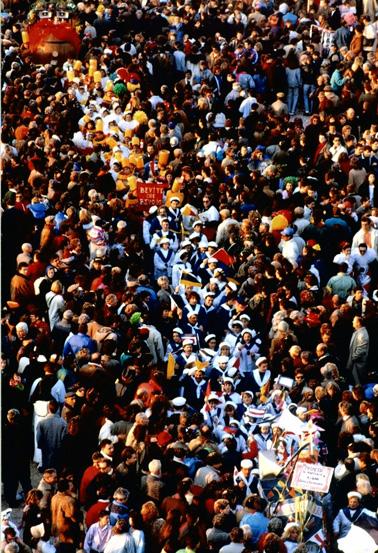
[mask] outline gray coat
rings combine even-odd
[[[42,469],[53,468],[58,468],[59,464],[59,456],[63,440],[66,434],[67,424],[58,414],[49,414],[47,417],[39,422],[37,428],[37,434],[36,438],[38,447],[42,450]]]
[[[347,368],[352,370],[353,377],[356,384],[362,384],[366,382],[367,365],[369,349],[369,337],[367,328],[363,327],[354,332],[352,335],[349,348],[349,356],[347,366]]]

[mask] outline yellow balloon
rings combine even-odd
[[[102,78],[102,76],[101,71],[97,71],[99,70],[95,71],[93,76],[95,84],[96,83],[97,83],[101,82]]]

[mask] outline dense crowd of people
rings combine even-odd
[[[66,59],[58,45],[48,61],[34,58],[27,37],[27,22],[36,22],[42,9],[55,13],[63,4],[11,2],[2,7],[2,128],[1,143],[2,209],[2,476],[4,500],[10,508],[22,507],[21,527],[13,523],[11,511],[2,512],[2,548],[6,553],[39,552],[132,553],[300,553],[316,551],[354,551],[374,552],[377,526],[378,400],[378,95],[378,5],[376,0],[293,2],[222,0],[85,1],[65,6],[80,37],[80,52]],[[291,482],[297,461],[335,468],[330,486],[324,493],[293,489]],[[32,486],[30,464],[36,462],[41,480]]]

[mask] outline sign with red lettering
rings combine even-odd
[[[298,489],[308,490],[318,492],[327,493],[330,485],[334,470],[334,468],[320,465],[321,464],[312,464],[301,462],[297,462],[295,468],[291,484],[291,487]]]
[[[164,184],[149,182],[137,182],[137,197],[140,205],[148,207],[161,204],[163,199]]]

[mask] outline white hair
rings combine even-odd
[[[161,461],[156,459],[153,459],[148,465],[148,469],[151,474],[156,475],[161,475]]]

